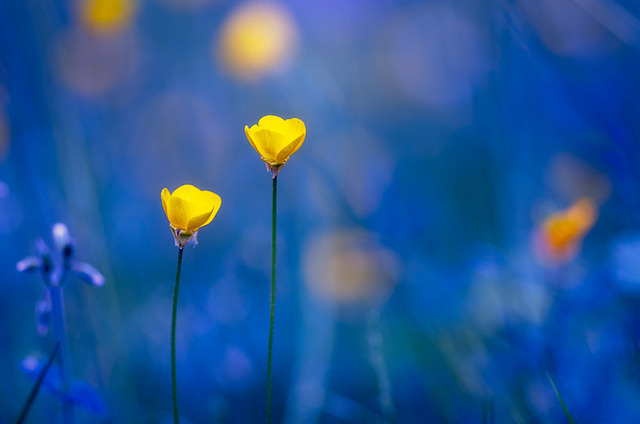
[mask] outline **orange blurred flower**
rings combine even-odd
[[[596,205],[592,199],[588,198],[581,198],[567,209],[550,215],[542,223],[536,233],[536,249],[538,253],[544,261],[554,263],[564,263],[569,261],[574,258],[580,249],[583,239],[596,222],[598,212]]]

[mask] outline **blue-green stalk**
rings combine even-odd
[[[183,250],[183,246],[180,245],[178,255],[176,277],[175,281],[173,299],[172,321],[171,336],[171,365],[172,387],[173,410],[174,420],[175,424],[179,423],[177,396],[176,367],[176,356],[175,341],[176,321],[177,309],[179,285],[182,261]]]
[[[273,331],[274,327],[275,296],[276,284],[276,222],[277,200],[277,175],[273,175],[272,202],[272,233],[271,248],[272,252],[271,265],[271,285],[270,308],[269,340],[268,345],[267,391],[267,423],[271,424],[271,386],[272,364]]]

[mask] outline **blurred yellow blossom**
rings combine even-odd
[[[167,188],[162,189],[161,196],[163,208],[166,214],[178,246],[182,247],[187,244],[190,240],[196,236],[198,230],[212,221],[221,206],[221,197],[212,192],[200,190],[192,185],[182,185],[171,194]]]
[[[307,241],[303,256],[303,266],[305,281],[310,292],[322,301],[344,307],[345,313],[358,311],[358,307],[369,307],[383,304],[390,296],[398,280],[401,266],[397,254],[381,245],[376,234],[357,228],[347,228],[314,237]]]
[[[267,167],[275,176],[293,153],[297,151],[303,143],[306,135],[306,128],[304,122],[297,118],[293,118],[285,120],[277,116],[267,115],[260,119],[257,125],[250,126],[245,126],[245,133],[250,143],[261,156],[262,160],[267,164]]]
[[[550,215],[543,222],[538,231],[537,237],[539,252],[543,258],[552,262],[566,262],[572,259],[578,252],[583,239],[593,226],[597,218],[597,209],[593,200],[589,198],[581,198],[567,209]]]
[[[135,7],[134,0],[87,0],[81,2],[81,18],[86,27],[94,32],[101,34],[109,34],[116,33],[126,27],[131,21]]]
[[[291,15],[283,6],[273,2],[260,2],[248,2],[235,10],[226,20],[217,41],[217,52],[221,62],[229,72],[240,79],[255,80],[266,75],[278,72],[286,68],[296,52],[298,43],[298,29]]]

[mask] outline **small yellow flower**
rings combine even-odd
[[[245,133],[250,143],[261,156],[262,160],[266,163],[268,170],[272,172],[275,177],[279,171],[293,153],[294,153],[300,148],[304,141],[306,133],[306,128],[304,122],[299,119],[295,118],[285,120],[277,116],[267,115],[260,119],[257,125],[250,127],[245,125]]]
[[[217,213],[221,205],[221,197],[212,192],[200,190],[192,185],[187,184],[179,187],[171,194],[167,188],[162,189],[161,195],[163,208],[167,216],[176,241],[176,245],[182,248],[192,239],[197,242],[196,238],[198,229],[211,222]]]

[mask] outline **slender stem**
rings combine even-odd
[[[47,372],[51,366],[58,351],[60,346],[60,342],[58,342],[55,347],[46,364],[41,371],[39,376],[26,401],[17,419],[16,420],[16,424],[22,424],[26,418],[29,411],[36,397],[43,382]]]
[[[60,353],[56,358],[59,368],[61,380],[61,390],[63,395],[62,404],[63,423],[68,424],[75,424],[75,418],[73,404],[68,395],[71,384],[70,379],[70,368],[68,344],[67,338],[63,297],[62,279],[57,279],[56,284],[49,287],[51,297],[53,321],[55,336],[60,344]]]
[[[271,383],[272,361],[273,332],[274,324],[275,297],[276,283],[276,221],[277,199],[277,174],[273,178],[272,203],[272,235],[271,248],[272,252],[271,265],[271,292],[270,315],[269,335],[268,354],[268,373],[267,377],[268,381],[267,390],[267,423],[271,423]]]
[[[567,408],[551,376],[548,371],[545,373],[562,407],[567,419],[570,424],[573,424],[573,421]]]
[[[176,366],[175,335],[178,295],[179,284],[183,251],[183,247],[179,247],[176,276],[174,288],[172,318],[171,341],[171,363],[172,385],[173,410],[174,420],[175,424],[179,423],[177,400]]]

